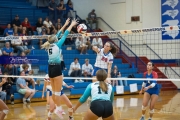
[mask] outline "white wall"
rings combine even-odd
[[[97,16],[102,17],[110,26],[116,30],[121,30],[138,29],[145,28],[160,27],[161,25],[161,0],[126,0],[126,2],[120,2],[116,4],[111,4],[112,0],[73,0],[75,10],[76,10],[78,14],[81,18],[86,19],[88,14],[92,9],[96,9],[96,12]],[[156,34],[152,33],[149,35],[145,35],[147,34],[141,35],[134,34],[132,35],[127,35],[123,36],[126,41],[131,44],[139,44],[148,43],[151,48],[164,59],[176,59],[180,58],[180,40],[166,41],[162,41],[161,37],[161,33]],[[144,53],[148,53],[149,50],[141,46],[139,47],[138,45],[138,50],[136,46],[131,49],[138,55],[142,55],[142,51],[144,51]],[[99,27],[104,31],[106,31],[111,30],[101,21],[99,21]],[[130,22],[131,15],[132,16],[140,16],[140,22]],[[154,54],[152,53],[148,54],[144,54],[149,58],[152,59],[157,58],[151,54]],[[159,43],[157,44],[151,44],[153,43]]]

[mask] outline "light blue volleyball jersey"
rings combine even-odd
[[[51,64],[60,64],[61,62],[60,56],[61,52],[61,47],[66,39],[69,33],[69,32],[67,29],[64,33],[64,34],[60,40],[58,40],[58,42],[51,44],[49,49],[48,50],[48,54],[49,58],[48,63]],[[58,31],[58,33],[56,35],[57,38],[59,38],[62,32],[60,31]]]
[[[102,99],[100,100],[110,100],[112,103],[114,98],[114,93],[113,89],[111,85],[107,83],[108,87],[108,91],[107,92],[103,92],[100,87],[99,85],[99,81],[92,83],[88,85],[84,93],[79,100],[82,104],[83,103],[87,100],[90,95],[91,97],[91,101]]]

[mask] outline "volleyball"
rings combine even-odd
[[[84,24],[80,24],[77,26],[77,30],[79,34],[80,33],[83,34],[87,32],[87,26]]]

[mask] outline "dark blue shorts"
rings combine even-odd
[[[96,76],[96,72],[101,69],[102,69],[104,68],[94,67],[94,69],[92,73],[92,76]],[[103,69],[107,72],[109,70],[105,69]]]
[[[154,95],[159,95],[159,89],[147,89],[149,90],[145,91],[151,95],[156,94]]]
[[[52,91],[49,89],[47,89],[47,93],[49,90],[49,96],[52,96]],[[64,93],[61,89],[61,95],[65,94]]]

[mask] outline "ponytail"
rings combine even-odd
[[[100,88],[101,88],[103,92],[107,92],[108,90],[108,88],[107,83],[106,83],[103,81],[99,81]]]
[[[41,44],[41,49],[47,49],[45,50],[49,49],[51,44],[47,41],[48,42],[45,42],[42,46]]]
[[[114,55],[115,57],[118,52],[117,46],[116,48],[115,45],[113,43],[109,42],[106,42],[110,44],[111,50],[109,50],[113,55],[113,57]]]
[[[108,90],[108,86],[106,82],[105,81],[107,77],[107,72],[105,70],[101,69],[96,72],[96,77],[99,82],[99,85],[103,92],[107,92]]]

